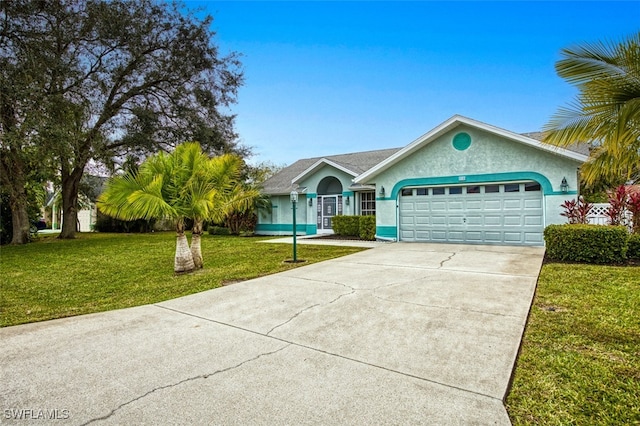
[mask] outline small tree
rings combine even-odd
[[[187,272],[203,267],[201,244],[204,222],[208,220],[221,221],[230,210],[246,206],[257,195],[251,191],[243,191],[238,182],[242,162],[239,157],[229,154],[211,158],[204,154],[198,143],[186,143],[178,146],[172,154],[160,153],[150,157],[142,164],[137,172],[131,172],[111,179],[99,199],[98,206],[104,213],[122,220],[171,218],[175,220],[177,237],[174,269],[176,273]],[[188,219],[193,221],[191,248],[185,235],[185,224]]]

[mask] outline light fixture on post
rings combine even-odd
[[[385,190],[384,186],[381,186],[379,192],[380,197],[385,197]]]
[[[569,188],[568,181],[567,183],[566,177],[563,177],[560,187],[562,193],[567,193]]]
[[[349,206],[350,202],[350,198],[348,195],[345,200],[345,205],[348,206]]]
[[[293,262],[295,263],[297,262],[296,239],[296,205],[298,201],[298,195],[297,191],[293,190],[290,194],[290,199],[292,204],[293,216]]]
[[[308,206],[311,207],[313,206],[313,200],[314,199],[310,198],[308,200]]]

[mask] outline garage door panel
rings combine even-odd
[[[527,226],[542,226],[542,216],[538,215],[528,215],[524,217],[524,225]]]
[[[468,231],[466,234],[466,240],[470,242],[474,242],[479,243],[483,242],[483,232],[481,231]]]
[[[467,201],[466,205],[466,209],[469,210],[473,211],[474,210],[482,210],[483,208],[483,204],[482,200],[473,200],[471,201]]]
[[[507,242],[521,242],[522,240],[522,232],[511,232],[505,231],[503,235],[504,235],[504,241]]]
[[[462,216],[449,216],[447,221],[449,226],[460,226],[464,225],[464,217]]]
[[[502,224],[502,216],[498,216],[490,215],[484,217],[484,225],[487,226],[501,226]]]
[[[503,205],[503,209],[506,210],[521,210],[522,208],[522,200],[518,199],[505,199]]]
[[[400,204],[400,208],[407,213],[415,211],[415,205],[414,203],[406,202],[401,202]]]
[[[427,216],[416,216],[415,219],[415,224],[419,226],[420,225],[427,225],[431,224],[431,221],[429,217]]]
[[[526,199],[528,200],[524,200],[524,208],[527,209],[541,209],[542,207],[542,203],[541,199]]]
[[[431,205],[431,210],[432,212],[445,211],[447,210],[447,203],[443,201],[438,201],[436,202],[432,202]]]
[[[504,222],[503,222],[505,226],[521,226],[522,224],[522,216],[506,215],[504,217]]]
[[[465,232],[461,230],[450,230],[448,233],[448,240],[454,242],[463,242],[464,240]]]
[[[543,245],[543,213],[542,191],[524,191],[526,184],[518,183],[510,184],[492,183],[487,185],[475,184],[464,189],[459,186],[439,187],[437,196],[432,194],[436,191],[424,188],[412,192],[411,196],[400,196],[399,202],[400,212],[400,239],[407,241],[461,242],[501,244],[520,244]],[[478,193],[478,187],[487,188],[482,190]],[[422,195],[417,198],[416,193]]]
[[[430,234],[433,241],[447,242],[447,234],[446,230],[432,230]]]
[[[502,209],[502,201],[500,200],[485,200],[484,205],[484,211],[501,211]]]
[[[447,224],[447,217],[445,216],[433,216],[431,217],[432,225],[438,226],[446,226]]]
[[[401,238],[404,240],[411,240],[415,239],[415,232],[411,230],[402,230],[400,234],[401,234]]]
[[[543,242],[543,235],[537,232],[528,232],[526,233],[525,234],[525,241],[526,243],[535,244],[539,244]]]
[[[400,223],[403,225],[414,225],[415,223],[415,218],[412,216],[402,216],[400,220]]]
[[[459,201],[455,200],[457,201],[449,201],[447,208],[448,211],[451,212],[463,211],[464,209],[464,205],[463,201]]]
[[[483,217],[481,216],[466,216],[467,221],[466,219],[467,226],[482,226],[483,224]],[[474,214],[476,214],[475,211]]]
[[[486,242],[494,243],[498,243],[502,242],[502,232],[496,231],[485,231],[484,236],[485,243]]]

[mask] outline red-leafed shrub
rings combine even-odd
[[[581,195],[576,202],[576,200],[567,200],[560,206],[565,209],[560,215],[567,217],[570,224],[588,224],[588,215],[592,208],[593,204],[585,201]]]
[[[627,192],[625,186],[622,185],[614,190],[609,192],[608,197],[609,206],[606,212],[610,225],[626,225],[625,211],[627,206]]]

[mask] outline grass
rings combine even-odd
[[[512,388],[507,400],[507,409],[514,425],[640,425],[640,267],[623,267],[552,263],[543,265],[516,369]]]
[[[76,240],[59,240],[50,236],[41,238],[38,242],[21,246],[3,246],[0,250],[0,326],[7,326],[154,303],[218,287],[225,282],[249,279],[290,269],[302,265],[282,262],[292,257],[292,247],[288,244],[263,244],[260,237],[203,236],[202,248],[205,265],[203,270],[191,274],[173,275],[173,258],[175,247],[175,233],[130,234],[114,234],[92,233],[80,235]],[[353,253],[363,249],[348,247],[298,245],[298,258],[313,263]]]

